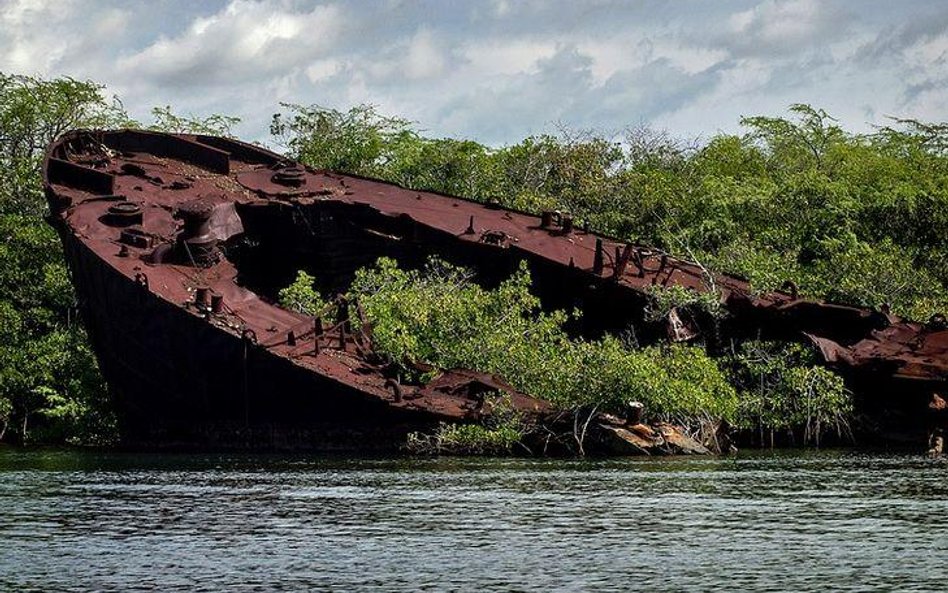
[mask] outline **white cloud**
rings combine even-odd
[[[75,15],[77,6],[75,1],[67,0],[60,2],[53,0],[11,0],[0,5],[0,70],[43,75],[49,72],[53,64],[67,54],[71,44],[77,40],[77,35],[64,35],[63,25],[68,24]]]
[[[711,48],[683,45],[677,40],[673,42],[662,42],[657,44],[654,51],[654,56],[665,58],[672,64],[688,74],[694,74],[702,72],[726,60],[730,55],[728,51],[720,48]]]
[[[325,59],[316,60],[306,67],[305,73],[311,83],[317,83],[333,76],[340,72],[343,68],[342,61],[335,59],[329,58]]]
[[[777,60],[786,58],[795,59],[814,51],[819,51],[824,45],[847,38],[852,32],[852,26],[858,15],[847,10],[852,6],[845,3],[813,0],[766,0],[749,9],[731,14],[719,29],[711,29],[710,37],[715,40],[717,47],[729,50],[732,54],[764,56]]]
[[[494,11],[495,16],[499,17],[503,17],[510,13],[511,8],[509,0],[492,0]]]
[[[795,0],[783,1],[769,0],[753,8],[733,15],[730,19],[734,34],[752,35],[759,40],[769,43],[797,42],[805,40],[813,33],[817,32],[822,24],[821,17],[822,12],[815,0]]]
[[[483,77],[535,72],[538,61],[552,56],[557,49],[554,42],[528,39],[494,39],[485,40],[477,39],[466,42],[458,48],[458,54],[467,62],[470,74]]]
[[[736,129],[740,115],[781,113],[792,102],[808,102],[825,108],[851,128],[864,129],[884,114],[940,120],[948,108],[948,6],[938,0],[917,0],[910,11],[886,0],[864,0],[856,7],[844,0],[772,0],[642,4],[623,1],[493,0],[480,3],[352,0],[206,0],[156,0],[131,4],[124,0],[0,0],[0,70],[49,76],[66,75],[99,81],[120,95],[135,117],[146,119],[151,106],[169,104],[183,113],[232,113],[246,120],[238,132],[252,140],[266,138],[267,122],[280,101],[314,103],[344,109],[362,101],[378,105],[382,111],[415,120],[431,134],[468,136],[496,144],[548,129],[551,122],[612,129],[649,121],[684,137]]]
[[[905,49],[905,57],[908,63],[921,68],[936,68],[945,73],[944,69],[948,55],[948,33],[942,33],[937,35],[917,41]]]
[[[595,85],[601,85],[618,72],[632,69],[643,65],[652,59],[654,54],[654,43],[640,34],[623,36],[619,38],[590,40],[579,43],[577,47],[584,54],[592,58],[591,70]]]
[[[291,5],[280,2],[256,2],[248,0],[233,0],[221,12],[194,20],[188,29],[176,36],[162,36],[143,50],[118,60],[117,66],[121,72],[159,81],[163,84],[185,86],[209,86],[226,81],[237,82],[269,75],[284,76],[287,71],[304,66],[315,58],[323,56],[336,38],[342,26],[340,11],[333,5],[317,5],[307,11],[293,11]]]
[[[410,79],[421,79],[433,77],[442,74],[446,61],[442,49],[434,39],[430,31],[426,29],[422,29],[415,34],[408,44],[407,50],[403,63],[404,74]]]

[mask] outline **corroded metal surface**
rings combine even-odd
[[[517,392],[498,379],[463,370],[445,371],[427,385],[398,385],[371,351],[371,339],[346,320],[333,324],[275,306],[267,289],[286,284],[288,271],[303,262],[336,283],[382,253],[418,258],[429,252],[446,254],[500,279],[522,259],[530,261],[539,292],[547,306],[584,306],[589,331],[618,328],[640,318],[652,286],[680,286],[699,291],[715,290],[730,313],[729,332],[812,340],[827,361],[867,385],[909,380],[940,390],[948,376],[948,332],[943,325],[912,323],[884,312],[800,299],[791,284],[786,292],[755,294],[743,278],[710,274],[699,265],[644,246],[626,243],[577,228],[569,216],[546,212],[539,217],[451,196],[410,190],[375,180],[309,169],[251,145],[214,137],[116,131],[69,133],[50,148],[44,170],[47,195],[66,249],[96,352],[132,426],[189,438],[187,428],[223,416],[213,406],[226,406],[224,430],[242,431],[252,441],[271,428],[298,420],[300,440],[320,439],[340,418],[372,435],[382,427],[401,427],[396,433],[442,421],[473,421],[484,415],[484,393],[501,390],[511,392],[514,408],[540,417],[551,409],[547,403]],[[674,311],[661,334],[681,342],[699,335],[693,322]],[[168,396],[186,400],[169,416]],[[286,418],[286,410],[306,410],[309,415]],[[307,433],[314,424],[322,427],[323,435]]]

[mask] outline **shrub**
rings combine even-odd
[[[826,368],[816,366],[812,352],[802,345],[767,342],[751,342],[743,345],[740,350],[730,361],[733,365],[732,379],[741,389],[740,403],[737,415],[737,427],[758,433],[761,443],[768,441],[772,444],[777,433],[792,440],[800,438],[804,444],[818,444],[826,434],[833,433],[840,438],[850,437],[850,420],[853,409],[853,400],[841,377]]]
[[[630,400],[641,401],[654,416],[689,422],[708,417],[732,420],[737,406],[737,395],[713,360],[700,347],[675,345],[632,350],[611,335],[596,341],[569,338],[563,324],[571,317],[562,311],[547,313],[540,311],[538,298],[530,293],[530,275],[524,263],[516,273],[494,290],[486,290],[471,281],[470,273],[437,260],[430,261],[425,271],[403,270],[391,259],[381,258],[375,267],[358,271],[352,289],[372,321],[375,347],[402,368],[406,380],[417,379],[404,362],[410,360],[424,361],[443,368],[464,367],[499,374],[519,390],[548,400],[562,408],[593,407],[603,410],[622,411]]]
[[[278,300],[281,307],[314,316],[324,313],[328,308],[329,302],[323,299],[320,293],[315,287],[315,277],[300,269],[293,283],[289,286],[280,290],[278,294]]]
[[[434,455],[440,454],[457,455],[510,454],[520,442],[523,436],[517,426],[504,426],[492,428],[474,424],[456,424],[442,423],[433,433],[429,434],[419,432],[409,433],[405,449],[415,454]]]

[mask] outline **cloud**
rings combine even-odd
[[[415,34],[408,45],[403,67],[403,74],[410,79],[417,79],[430,78],[442,74],[446,61],[442,50],[434,40],[430,30],[422,29]]]
[[[268,120],[281,101],[345,108],[368,101],[387,113],[415,120],[431,134],[468,136],[492,143],[514,142],[528,134],[549,130],[553,122],[612,130],[646,121],[685,137],[737,129],[740,115],[781,114],[791,102],[808,102],[826,109],[852,129],[867,129],[885,114],[941,120],[948,106],[948,6],[937,0],[918,0],[909,7],[884,0],[863,0],[856,9],[845,0],[749,0],[660,2],[536,0],[479,2],[332,0],[156,0],[131,6],[120,0],[95,1],[0,0],[0,70],[49,76],[67,75],[99,81],[121,96],[133,115],[146,120],[151,106],[169,104],[188,114],[228,113],[245,118],[237,132],[251,140],[266,138]]]
[[[539,60],[551,57],[556,50],[555,42],[525,38],[505,39],[500,37],[486,40],[477,39],[464,42],[457,52],[467,64],[471,74],[486,78],[501,75],[510,75],[533,72]]]
[[[423,27],[409,35],[395,40],[381,51],[372,60],[352,60],[351,63],[355,71],[362,72],[378,84],[403,84],[422,81],[443,75],[450,57],[442,43],[429,29]]]
[[[339,60],[329,58],[325,59],[319,59],[310,63],[305,70],[306,75],[311,83],[318,83],[327,79],[335,75],[340,72],[343,66]]]
[[[242,0],[235,0],[219,13],[195,19],[185,31],[175,36],[162,36],[142,51],[118,60],[116,65],[121,73],[137,75],[151,82],[169,86],[206,87],[282,75],[296,68],[304,67],[318,56],[324,56],[340,29],[340,12],[334,5],[317,5],[308,10],[299,12],[291,10],[290,5]]]
[[[54,62],[60,59],[69,51],[70,38],[61,36],[62,26],[69,23],[76,13],[76,3],[68,1],[58,2],[45,0],[14,0],[3,3],[0,7],[0,50],[0,69],[28,74],[44,74]]]
[[[823,44],[830,36],[844,34],[848,21],[842,11],[815,0],[769,0],[749,9],[732,14],[728,20],[727,40],[725,44],[732,47],[737,47],[757,53],[769,51],[785,51],[813,44]]]

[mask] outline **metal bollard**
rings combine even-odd
[[[593,273],[598,274],[602,273],[604,264],[603,259],[603,244],[602,239],[598,238],[597,237],[594,258],[593,269]]]
[[[554,213],[551,211],[543,211],[541,215],[541,228],[547,229],[553,226],[553,221]]]
[[[209,288],[205,287],[197,287],[195,294],[195,304],[199,306],[205,306],[208,304],[209,294]]]

